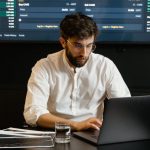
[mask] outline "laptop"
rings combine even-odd
[[[74,132],[73,135],[78,138],[79,138],[96,145],[105,144],[110,144],[114,143],[125,142],[141,140],[145,140],[150,139],[150,95],[146,95],[148,96],[137,96],[122,98],[113,98],[105,101],[104,105],[105,105],[104,109],[103,124],[99,131],[91,131],[93,130]]]

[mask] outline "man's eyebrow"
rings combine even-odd
[[[82,43],[78,42],[73,42],[74,44],[78,44],[83,45]],[[87,45],[94,44],[96,42],[90,42],[92,43],[88,43]]]

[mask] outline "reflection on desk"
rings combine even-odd
[[[96,148],[95,146],[88,143],[85,143],[85,142],[73,137],[71,137],[71,142],[68,144],[55,144],[54,148],[51,150],[97,150],[97,146]]]

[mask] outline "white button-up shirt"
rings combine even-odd
[[[127,97],[131,96],[129,90],[124,81],[122,77],[114,63],[109,59],[99,54],[91,53],[90,57],[86,64],[82,67],[78,68],[74,71],[70,66],[66,60],[65,49],[56,53],[48,55],[48,57],[40,60],[36,64],[32,69],[32,73],[28,82],[28,87],[24,111],[24,116],[27,123],[31,125],[36,125],[36,122],[39,117],[40,116],[47,113],[50,113],[57,116],[76,121],[80,121],[86,119],[90,117],[97,117],[101,119],[103,115],[104,99],[106,98],[123,97]]]

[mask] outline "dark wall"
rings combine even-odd
[[[1,53],[0,66],[1,70],[0,79],[0,87],[4,88],[4,87],[8,88],[12,86],[13,88],[14,86],[16,87],[18,86],[25,87],[25,85],[29,76],[30,75],[32,66],[36,63],[36,61],[43,57],[46,57],[48,53],[51,53],[59,49],[60,49],[58,45],[58,44],[49,45],[41,44],[36,44],[14,43],[9,44],[5,43],[1,44],[0,45]]]
[[[24,123],[22,112],[23,112],[24,103],[26,92],[26,87],[28,79],[30,75],[32,66],[41,58],[46,57],[50,53],[55,52],[61,49],[60,44],[56,43],[45,44],[39,43],[31,43],[27,44],[23,43],[1,43],[0,46],[1,53],[0,66],[0,108],[0,116],[4,121],[1,122],[0,127],[1,128],[12,126],[21,125]],[[114,61],[121,73],[130,90],[131,90],[132,95],[139,95],[150,94],[150,45],[97,45],[96,53],[102,54],[108,57]]]

